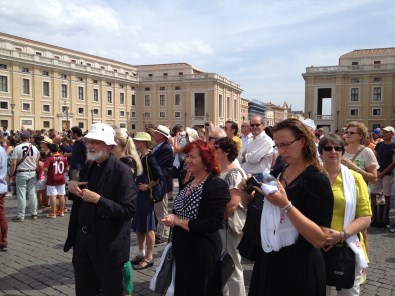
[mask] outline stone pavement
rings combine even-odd
[[[67,253],[63,253],[63,245],[66,235],[69,216],[47,219],[44,215],[36,221],[32,221],[29,214],[23,223],[17,223],[10,221],[16,211],[16,199],[12,197],[6,197],[6,211],[9,223],[9,239],[8,252],[0,254],[0,295],[74,295],[74,276],[71,262],[72,250]],[[368,280],[361,290],[361,295],[371,296],[395,295],[395,234],[390,233],[387,229],[381,229],[369,228],[370,250],[370,266],[368,270]],[[133,295],[156,295],[148,289],[150,279],[154,272],[154,268],[133,272],[134,290]],[[244,261],[246,285],[248,290],[252,269],[252,262]],[[131,238],[132,244],[130,256],[134,257],[138,249],[134,233]],[[155,262],[157,264],[164,246],[155,247]]]

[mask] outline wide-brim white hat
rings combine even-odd
[[[170,136],[170,129],[165,126],[161,125],[158,125],[158,127],[154,129],[154,131],[159,133],[166,137],[167,138],[171,137]]]
[[[106,124],[102,123],[94,123],[89,129],[87,134],[86,134],[84,138],[102,141],[107,145],[109,146],[113,145],[117,145],[117,144],[114,139],[114,129],[110,126]]]
[[[195,141],[199,138],[198,133],[195,129],[187,127],[185,130],[185,132],[186,132],[188,136],[189,142],[191,142]]]

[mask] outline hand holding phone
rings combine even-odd
[[[254,186],[260,187],[260,184],[259,183],[253,175],[252,177],[247,180],[246,185],[247,185],[245,189],[246,192],[250,194],[254,191]]]

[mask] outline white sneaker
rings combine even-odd
[[[13,196],[12,195],[12,193],[11,192],[8,192],[4,195],[7,197]]]

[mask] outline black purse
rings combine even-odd
[[[254,261],[257,250],[261,247],[260,236],[260,224],[263,205],[264,200],[264,196],[256,192],[254,199],[249,203],[245,223],[243,230],[243,235],[237,248],[239,251],[240,255],[244,258]]]
[[[355,267],[356,263],[355,254],[345,243],[334,245],[328,252],[322,251],[324,259],[326,268],[326,283],[328,286],[332,286],[336,287],[336,290],[349,289],[353,287],[355,279]]]

